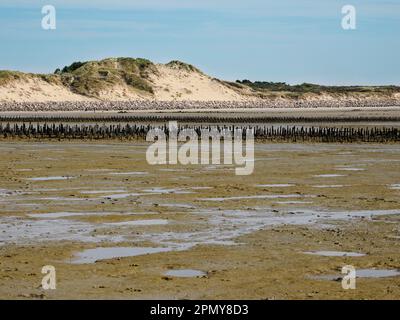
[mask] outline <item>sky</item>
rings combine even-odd
[[[293,84],[308,82],[331,85],[373,85],[400,84],[400,0],[245,0],[85,0],[0,0],[0,69],[47,73],[76,61],[95,60],[110,57],[142,57],[157,62],[165,63],[171,60],[180,60],[194,65],[212,76],[227,80],[247,79],[252,80],[282,82]],[[53,5],[56,9],[56,30],[44,30],[41,25],[43,16],[41,8],[45,5]],[[356,8],[356,30],[346,30],[342,28],[342,7],[349,4]]]

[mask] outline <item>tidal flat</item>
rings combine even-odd
[[[400,189],[400,144],[255,143],[254,173],[248,176],[235,176],[235,165],[149,165],[146,160],[147,143],[103,141],[42,141],[1,141],[0,147],[0,298],[89,299],[113,298],[129,299],[252,299],[400,299]],[[346,264],[361,270],[389,270],[385,277],[359,277],[356,290],[343,290],[336,276]],[[57,290],[41,289],[42,266],[53,265],[57,273]],[[174,270],[200,270],[202,276],[184,277],[175,276]],[[304,254],[319,253],[361,253],[357,254]]]

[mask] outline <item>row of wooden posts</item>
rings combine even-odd
[[[244,137],[247,129],[253,129],[255,140],[298,142],[400,142],[400,129],[395,127],[344,127],[302,126],[280,125],[276,126],[270,125],[241,126],[231,125],[200,125],[194,126],[186,125],[178,126],[178,134],[181,130],[190,128],[195,130],[198,136],[201,137],[201,130],[205,130],[232,131],[239,129],[243,131]],[[128,124],[72,124],[54,123],[50,124],[46,123],[0,123],[0,138],[45,139],[113,139],[145,140],[150,129],[158,128],[165,132],[167,138],[169,134],[168,125],[158,126],[150,125]]]

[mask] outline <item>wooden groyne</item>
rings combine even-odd
[[[244,126],[228,125],[208,126],[201,125],[193,126],[185,125],[178,127],[178,135],[181,130],[191,128],[201,137],[202,130],[208,130],[229,131],[232,133],[236,130],[240,129],[244,132],[248,129],[253,129],[255,140],[268,141],[293,142],[342,142],[346,143],[357,142],[376,142],[380,143],[391,142],[400,142],[400,129],[395,127],[369,127],[365,128],[359,127],[332,127],[310,126],[293,126],[289,125],[283,126]],[[156,128],[163,130],[168,137],[169,131],[167,125],[159,126],[147,125],[127,124],[123,125],[119,124],[78,124],[34,123],[0,123],[0,138],[41,139],[55,139],[62,140],[83,139],[87,140],[106,139],[135,140],[145,140],[149,130]]]

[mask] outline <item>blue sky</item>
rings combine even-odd
[[[157,62],[166,62],[176,59],[191,63],[213,76],[229,80],[244,79],[299,83],[306,82],[326,84],[400,84],[400,0],[248,0],[244,1],[228,0],[84,0],[2,0],[0,4],[0,68],[33,72],[52,72],[57,68],[73,62],[120,56],[144,57]],[[47,32],[41,28],[41,7],[47,4],[55,5],[57,12],[57,30]],[[355,5],[357,12],[357,30],[346,30],[341,29],[341,7],[347,4]]]

